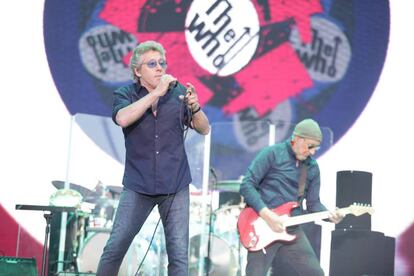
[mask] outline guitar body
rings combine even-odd
[[[241,243],[244,247],[250,251],[257,251],[261,250],[271,243],[278,241],[293,241],[296,237],[287,233],[286,231],[280,232],[273,232],[267,224],[251,207],[247,207],[241,211],[238,220],[237,224]],[[271,210],[280,216],[290,216],[292,210],[300,205],[296,202],[288,202]]]

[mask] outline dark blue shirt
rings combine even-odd
[[[305,194],[307,211],[312,212],[323,211],[327,209],[320,201],[319,195],[320,187],[320,174],[319,167],[315,159],[309,157],[297,166],[297,161],[289,140],[265,148],[258,154],[249,167],[243,180],[240,188],[240,192],[248,205],[258,212],[265,207],[272,209],[285,203],[291,201],[298,201],[298,190],[301,167],[307,165],[307,174],[305,184]],[[298,210],[295,210],[294,214],[298,214]]]
[[[136,192],[149,195],[164,195],[178,192],[192,181],[187,157],[184,146],[184,139],[183,135],[185,122],[188,116],[188,111],[183,102],[179,99],[179,95],[185,94],[185,87],[178,83],[174,88],[170,89],[165,95],[159,98],[157,109],[157,116],[154,116],[150,108],[135,122],[129,126],[123,129],[126,150],[125,169],[123,179],[123,185],[128,188]],[[138,83],[134,83],[117,89],[114,93],[114,97],[112,118],[116,124],[115,118],[118,111],[136,101],[147,95],[148,91]]]

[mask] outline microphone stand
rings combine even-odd
[[[47,249],[49,241],[50,226],[52,217],[54,212],[74,212],[78,209],[74,207],[56,206],[33,205],[30,205],[16,204],[15,208],[17,209],[15,210],[34,210],[46,212],[51,212],[49,213],[44,213],[44,217],[46,220],[45,238],[43,246],[42,261],[42,269],[41,276],[45,276],[46,274],[46,263],[48,256],[48,249]]]
[[[42,270],[41,275],[44,276],[45,276],[46,266],[47,255],[48,249],[47,250],[48,244],[50,230],[50,226],[53,212],[50,213],[44,213],[44,217],[46,220],[45,238],[44,240],[42,258]]]
[[[210,257],[211,249],[212,229],[212,219],[213,215],[212,208],[213,200],[211,195],[210,200],[210,208],[209,227],[208,237],[207,246],[207,256],[204,263],[205,263],[205,267],[207,274],[208,275],[210,271]],[[214,169],[210,167],[210,171],[213,177],[212,184],[212,190],[214,191],[216,188],[217,180],[217,176]]]

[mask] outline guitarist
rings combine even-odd
[[[319,195],[320,187],[320,171],[316,160],[312,157],[319,147],[322,140],[322,133],[317,122],[311,119],[305,119],[297,124],[290,139],[265,148],[258,154],[248,168],[240,188],[240,192],[246,202],[267,224],[273,231],[278,232],[286,231],[283,222],[284,217],[275,213],[271,210],[287,202],[306,200],[306,208],[308,212],[318,212],[328,210],[320,201]],[[266,275],[270,267],[274,270],[272,275],[300,275],[304,276],[319,275],[325,275],[308,240],[300,226],[291,226],[288,232],[297,236],[293,242],[273,242],[260,251],[248,251],[246,275]],[[329,220],[335,223],[340,222],[344,216],[334,210],[330,215]],[[299,183],[302,176],[304,188],[303,196],[299,196]],[[292,216],[301,214],[301,208],[297,208],[292,211]]]

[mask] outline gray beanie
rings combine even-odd
[[[304,138],[308,138],[316,140],[320,142],[322,141],[322,133],[319,126],[317,122],[311,119],[304,119],[296,125],[293,134]]]

